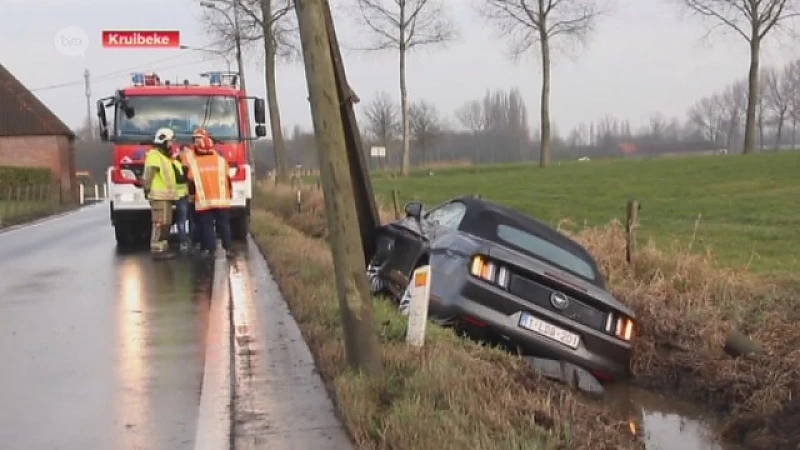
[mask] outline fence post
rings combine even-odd
[[[109,184],[105,183],[103,185],[103,198],[106,199],[108,198],[108,185]]]
[[[627,206],[626,235],[626,261],[630,264],[633,260],[635,254],[636,240],[636,229],[638,225],[638,213],[641,208],[641,206],[637,200],[629,200]]]
[[[396,220],[401,218],[400,210],[399,205],[399,194],[397,189],[393,189],[392,191],[393,203],[394,211]]]
[[[99,188],[97,184],[95,184],[94,187],[94,199],[95,201],[99,200]]]
[[[79,199],[80,205],[84,205],[85,195],[85,189],[83,184],[81,182],[79,185]]]
[[[301,190],[299,187],[296,192],[296,201],[297,213],[299,214],[301,211]]]

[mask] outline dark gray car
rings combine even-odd
[[[472,197],[462,197],[447,201],[424,213],[422,203],[414,202],[405,205],[406,217],[381,227],[378,234],[376,252],[367,269],[374,292],[388,292],[404,307],[409,278],[416,267],[429,263],[431,267],[430,319],[444,326],[456,326],[474,336],[498,338],[526,354],[570,362],[588,370],[602,382],[629,377],[635,314],[605,290],[605,282],[594,259],[581,245],[547,225],[502,205]]]

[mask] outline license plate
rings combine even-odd
[[[575,334],[553,324],[537,318],[527,313],[522,313],[519,324],[521,327],[535,332],[574,349],[578,347],[580,340],[579,335]]]

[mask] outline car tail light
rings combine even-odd
[[[634,328],[634,324],[632,319],[625,317],[619,317],[616,322],[615,331],[615,335],[619,338],[626,341],[631,341],[633,337]]]
[[[475,255],[472,259],[470,270],[471,275],[482,280],[496,285],[505,288],[507,287],[509,280],[509,273],[506,267],[489,260],[484,255]]]

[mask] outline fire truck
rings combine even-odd
[[[192,144],[192,131],[199,127],[206,128],[215,142],[215,149],[226,158],[230,166],[232,185],[231,229],[235,240],[244,240],[248,236],[254,172],[249,143],[266,135],[264,99],[249,96],[237,86],[238,74],[230,72],[208,72],[199,75],[208,80],[202,84],[190,84],[188,80],[173,84],[154,73],[132,73],[132,84],[116,91],[114,95],[96,101],[100,138],[113,144],[113,164],[107,171],[108,194],[110,201],[110,218],[115,231],[118,246],[138,246],[149,242],[150,230],[150,207],[143,190],[134,184],[143,177],[145,154],[152,145],[154,134],[159,128],[168,127],[175,131],[177,145]],[[255,123],[255,136],[251,136],[248,103],[252,99]],[[108,123],[106,112],[110,108],[113,113],[112,124]]]

